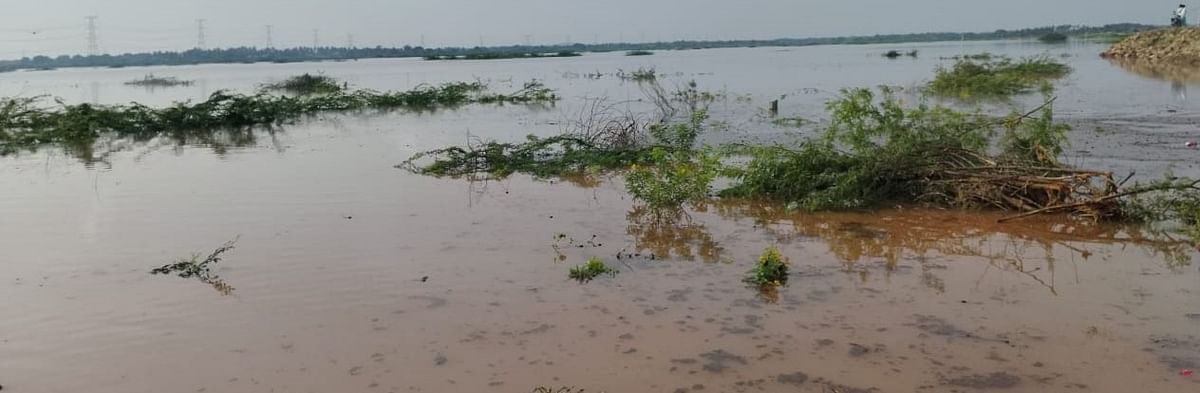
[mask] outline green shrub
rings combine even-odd
[[[619,271],[613,269],[609,267],[598,257],[591,257],[585,264],[573,267],[569,271],[569,278],[576,280],[582,283],[588,282],[602,275],[607,274],[614,277]]]
[[[769,247],[759,256],[754,266],[748,273],[745,281],[760,288],[780,287],[786,284],[788,280],[789,262],[776,247]]]
[[[687,122],[651,127],[650,133],[656,145],[650,149],[641,162],[633,166],[626,177],[626,185],[627,191],[657,214],[677,212],[687,203],[694,203],[706,199],[709,195],[709,186],[721,171],[719,155],[711,151],[694,149],[695,142],[702,130],[703,124],[707,119],[707,113],[702,110],[693,113]]]

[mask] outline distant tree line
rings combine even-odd
[[[135,53],[90,55],[35,56],[12,60],[0,61],[0,72],[27,69],[47,69],[77,67],[117,67],[271,62],[284,63],[293,62],[417,57],[424,58],[477,56],[488,53],[539,53],[674,50],[770,46],[786,47],[824,45],[888,44],[967,40],[972,41],[1037,38],[1053,33],[1072,35],[1130,33],[1153,29],[1159,26],[1126,23],[1092,27],[1085,27],[1064,25],[1014,30],[997,30],[992,32],[958,33],[951,32],[812,38],[790,38],[766,40],[684,41],[642,43],[616,43],[545,45],[521,45],[490,47],[459,47],[427,48],[419,46],[354,48],[338,47],[307,47],[282,49],[249,47]]]

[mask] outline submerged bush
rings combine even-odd
[[[181,80],[175,77],[164,77],[156,76],[153,74],[148,74],[141,79],[125,82],[125,85],[148,87],[163,87],[190,86],[195,82],[188,80]]]
[[[745,281],[760,288],[782,286],[786,284],[788,279],[789,265],[787,258],[782,255],[778,248],[774,247],[769,247],[759,256],[753,268],[749,271]]]
[[[684,204],[697,202],[707,198],[709,194],[709,186],[721,171],[719,156],[709,150],[697,150],[694,146],[708,116],[705,110],[693,112],[687,122],[651,127],[650,132],[656,144],[646,155],[640,164],[634,165],[626,177],[626,189],[637,200],[643,203],[657,214],[676,212],[680,210]]]
[[[949,69],[939,67],[934,78],[927,86],[927,90],[934,95],[966,99],[979,98],[1002,98],[1031,91],[1046,82],[1066,76],[1072,70],[1067,65],[1046,57],[1028,58],[1016,61],[1006,58],[994,58],[990,55],[978,55],[975,59],[971,57],[960,59]]]
[[[0,154],[8,154],[23,148],[34,148],[41,144],[56,143],[79,145],[89,144],[105,134],[144,140],[163,135],[210,134],[230,129],[259,126],[273,126],[293,121],[303,116],[327,111],[408,109],[413,110],[431,110],[475,103],[536,103],[556,100],[558,96],[535,80],[514,94],[487,94],[485,85],[478,82],[459,82],[433,86],[425,85],[405,92],[337,91],[321,95],[292,97],[262,93],[247,95],[217,91],[201,102],[184,102],[158,109],[139,104],[118,105],[68,104],[56,99],[58,107],[47,108],[41,105],[41,97],[0,99]]]
[[[293,76],[281,81],[269,84],[263,86],[264,90],[284,91],[295,94],[304,95],[335,93],[343,90],[344,86],[337,80],[329,76],[319,74],[315,75],[307,73],[301,75]]]
[[[992,132],[989,119],[944,108],[921,105],[910,109],[905,107],[885,88],[878,100],[872,91],[864,89],[847,90],[841,98],[830,102],[827,107],[832,115],[831,124],[822,137],[808,142],[796,149],[765,147],[752,150],[752,159],[745,167],[732,171],[739,183],[721,192],[722,196],[756,197],[786,201],[796,207],[812,210],[835,210],[863,208],[894,200],[919,200],[927,192],[919,180],[942,160],[960,152],[975,152],[984,149]]]
[[[573,267],[569,271],[569,278],[573,279],[581,283],[585,283],[605,274],[612,276],[616,275],[618,271],[609,267],[598,257],[591,257],[585,264]]]

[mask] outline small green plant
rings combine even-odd
[[[265,85],[263,89],[268,90],[283,91],[300,95],[322,94],[339,92],[343,90],[344,86],[335,79],[326,75],[305,73],[305,74],[294,76],[278,82]]]
[[[223,260],[221,255],[235,248],[238,237],[216,249],[203,259],[199,253],[194,253],[190,258],[182,258],[171,264],[164,265],[149,272],[153,275],[166,275],[173,274],[181,278],[195,278],[211,286],[223,294],[229,294],[235,289],[222,280],[217,274],[212,271],[212,267]]]
[[[192,85],[195,82],[188,80],[181,80],[175,77],[164,77],[156,76],[153,74],[148,74],[141,79],[125,82],[125,85],[148,87],[165,87],[188,86]]]
[[[573,279],[582,283],[588,282],[602,275],[606,275],[615,276],[619,271],[608,267],[599,257],[591,257],[585,264],[573,267],[569,271],[569,278]]]
[[[789,262],[776,247],[769,247],[759,256],[753,268],[749,271],[745,280],[749,284],[762,288],[768,288],[786,285],[788,278],[789,266]]]

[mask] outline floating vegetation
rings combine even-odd
[[[202,260],[200,253],[194,253],[191,257],[178,260],[174,263],[161,266],[150,271],[151,275],[168,275],[173,274],[181,278],[196,278],[202,282],[210,285],[219,292],[225,295],[231,294],[234,288],[222,280],[216,273],[212,272],[212,266],[222,261],[221,255],[235,248],[238,238],[234,238],[215,250]]]
[[[620,79],[624,80],[640,82],[652,82],[658,80],[658,75],[655,68],[652,67],[648,68],[640,68],[631,72],[627,72],[623,70],[619,70],[615,75]]]
[[[654,52],[645,50],[631,50],[633,51],[629,51],[624,55],[629,56],[645,56],[654,55]]]
[[[573,267],[569,271],[569,278],[573,279],[581,283],[589,282],[598,277],[606,274],[610,276],[614,276],[620,272],[609,267],[599,257],[591,257],[585,264]]]
[[[890,50],[884,53],[883,56],[890,59],[894,59],[898,58],[902,56],[906,56],[914,58],[918,57],[918,50],[912,50],[907,52],[903,52],[896,50]]]
[[[462,55],[437,55],[425,56],[424,59],[428,61],[455,60],[489,60],[510,59],[543,58],[578,57],[583,54],[573,51],[561,51],[553,53],[519,52],[492,52],[470,53]]]
[[[279,125],[294,121],[302,116],[331,111],[408,109],[413,110],[433,110],[475,103],[496,104],[512,103],[529,104],[552,102],[559,97],[537,80],[525,84],[522,89],[510,94],[491,94],[486,92],[486,86],[478,82],[457,82],[434,86],[427,85],[403,92],[350,91],[342,90],[320,95],[290,97],[263,93],[247,95],[217,91],[200,103],[184,102],[158,109],[139,104],[117,105],[68,104],[56,99],[57,107],[43,107],[41,97],[0,99],[0,155],[13,153],[22,149],[33,149],[44,144],[60,144],[76,146],[88,146],[103,135],[145,140],[162,135],[201,135],[248,127]]]
[[[324,94],[339,92],[347,87],[334,78],[326,75],[305,73],[305,74],[290,77],[278,82],[267,84],[263,86],[263,90],[274,91],[281,91],[301,95]]]
[[[188,80],[181,80],[175,77],[164,77],[156,76],[153,74],[148,74],[141,79],[129,81],[124,83],[126,85],[148,87],[165,87],[188,86],[192,85],[195,82]]]
[[[1055,44],[1064,43],[1068,40],[1068,36],[1064,34],[1055,32],[1053,33],[1048,33],[1038,37],[1038,41],[1048,44]]]
[[[1016,61],[1003,57],[994,58],[989,54],[983,54],[959,60],[949,69],[939,67],[934,78],[926,87],[929,92],[938,96],[966,99],[981,98],[1003,98],[1013,95],[1032,91],[1036,87],[1065,76],[1071,72],[1070,67],[1053,59],[1046,57],[1028,58]]]

